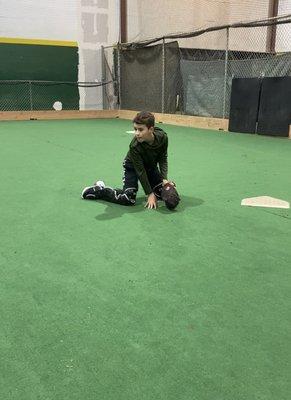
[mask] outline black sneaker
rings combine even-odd
[[[85,187],[82,192],[81,197],[84,199],[92,200],[96,200],[100,198],[100,192],[103,190],[98,186],[91,186],[89,187]]]

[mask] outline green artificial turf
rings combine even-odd
[[[290,399],[291,307],[290,287],[291,281],[291,211],[287,210],[240,207],[241,198],[267,195],[290,201],[291,141],[254,135],[234,134],[163,125],[169,137],[169,178],[176,182],[182,200],[176,212],[170,212],[161,204],[157,211],[144,209],[144,196],[141,188],[136,207],[125,207],[114,204],[80,200],[81,189],[99,179],[114,187],[121,187],[122,163],[131,137],[126,131],[132,129],[130,121],[114,120],[0,122],[1,213],[0,284],[0,399],[7,400],[285,400]]]

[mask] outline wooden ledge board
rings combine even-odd
[[[198,128],[219,130],[223,130],[228,131],[228,119],[224,119],[203,117],[183,115],[174,114],[170,114],[154,113],[155,117],[157,123],[161,122],[161,123]],[[126,119],[133,119],[137,112],[138,111],[124,110],[119,110],[119,118]]]
[[[85,111],[73,110],[63,110],[61,111],[8,111],[4,111],[0,112],[0,121],[19,120],[55,120],[78,119],[87,119],[110,118],[118,118],[118,110],[89,110]]]
[[[0,112],[0,121],[19,120],[54,120],[77,119],[89,119],[110,118],[133,119],[137,112],[138,111],[124,110],[87,110],[82,111],[76,110],[64,110],[60,111],[4,111]],[[206,129],[223,130],[227,131],[228,127],[228,120],[226,119],[213,118],[193,116],[170,114],[154,113],[158,124],[159,122],[168,124]]]

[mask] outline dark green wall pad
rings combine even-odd
[[[46,81],[73,82],[78,82],[78,47],[73,47],[42,45],[0,44],[0,55],[1,59],[0,70],[0,81],[7,80],[29,80],[33,81],[37,80]],[[77,84],[55,84],[31,83],[6,83],[0,82],[0,111],[37,110],[53,110],[52,106],[55,101],[61,101],[63,104],[63,109],[79,109],[79,92]]]
[[[285,76],[287,77],[281,77],[263,78],[258,119],[257,133],[267,135],[288,137],[289,133],[289,126],[291,123],[291,77]]]
[[[232,80],[231,98],[231,102],[229,120],[229,132],[256,133],[256,126],[257,122],[259,105],[261,86],[262,82],[260,78],[236,78]]]

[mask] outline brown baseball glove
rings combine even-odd
[[[168,209],[172,210],[175,208],[176,208],[180,201],[180,198],[175,186],[175,184],[169,182],[164,185],[163,186],[161,190],[161,197],[164,202],[165,200],[165,204]]]

